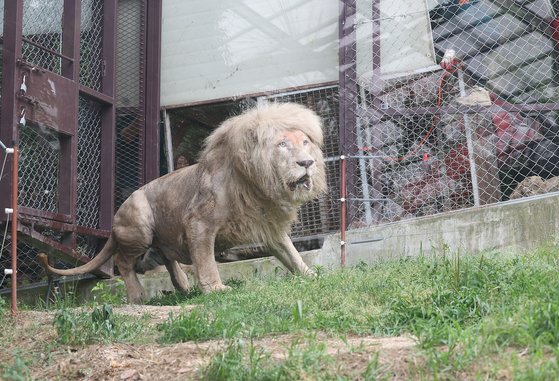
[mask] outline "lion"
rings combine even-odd
[[[101,252],[89,262],[77,268],[64,270],[50,267],[45,254],[39,254],[39,259],[48,272],[60,275],[76,275],[93,271],[114,256],[114,262],[126,286],[128,304],[144,302],[145,294],[137,276],[143,262],[164,263],[176,291],[185,292],[189,289],[189,282],[179,263],[192,264],[199,288],[205,293],[230,289],[221,282],[213,250],[224,250],[241,244],[260,243],[292,273],[310,275],[314,272],[306,265],[289,238],[290,226],[296,220],[298,209],[302,204],[315,198],[326,189],[325,165],[321,149],[323,138],[321,121],[317,114],[304,106],[292,103],[270,103],[261,105],[226,120],[207,138],[197,164],[182,168],[152,181],[132,193],[123,203],[115,214],[111,233]],[[154,262],[149,256],[158,256]]]

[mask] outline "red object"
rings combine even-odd
[[[553,19],[550,23],[551,36],[555,43],[555,49],[559,51],[559,17]]]
[[[518,151],[522,151],[528,143],[541,140],[543,136],[539,134],[540,126],[538,122],[522,116],[520,113],[513,113],[503,110],[492,115],[492,121],[495,127],[495,132],[498,138],[496,145],[496,152],[497,156],[500,161],[506,161],[512,152]],[[500,99],[495,95],[491,94],[492,103],[496,106],[501,106],[508,103]]]
[[[449,151],[445,157],[446,174],[450,178],[454,180],[458,180],[466,174],[470,172],[470,167],[468,155],[468,150],[466,144],[457,144],[454,148]]]

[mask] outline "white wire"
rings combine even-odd
[[[2,243],[0,246],[0,260],[2,257],[2,252],[3,254],[6,239],[8,228],[10,217],[8,213],[5,227],[5,231],[3,236]],[[2,178],[7,160],[7,158],[8,154],[6,152],[0,173],[0,179]],[[6,277],[6,276],[5,272],[4,275],[1,281],[0,282],[0,286],[2,285]]]
[[[4,159],[1,170],[0,171],[0,180],[3,176],[3,175],[5,167],[7,160],[8,155],[6,152]]]
[[[6,223],[5,230],[2,241],[2,245],[0,247],[0,259],[1,259],[3,251],[4,251],[4,247],[6,239],[8,228],[10,217],[10,216],[8,213]]]

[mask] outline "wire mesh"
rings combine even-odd
[[[323,235],[339,229],[339,158],[338,133],[339,115],[338,86],[327,87],[270,96],[266,99],[278,102],[292,102],[304,105],[315,111],[322,118],[324,138],[323,153],[325,158],[328,184],[327,192],[316,200],[306,203],[300,208],[298,221],[292,227],[292,238],[299,241]]]
[[[78,124],[77,167],[78,176],[77,179],[77,213],[76,217],[79,225],[91,228],[99,228],[100,199],[100,177],[101,155],[101,137],[102,115],[101,106],[97,103],[84,97],[80,97],[79,103]]]
[[[143,129],[145,117],[144,112],[144,86],[145,82],[143,76],[143,32],[145,24],[145,18],[142,0],[126,0],[118,2],[117,41],[117,54],[116,96],[117,108],[116,127],[117,131],[116,154],[115,209],[119,207],[126,198],[142,184],[143,180],[142,170],[144,133]]]
[[[103,71],[103,52],[102,48],[104,3],[103,0],[89,0],[83,2],[82,6],[80,32],[80,83],[85,86],[97,91],[101,90]]]
[[[77,250],[80,255],[84,255],[89,258],[93,258],[97,254],[99,247],[99,240],[95,237],[90,236],[86,235],[82,235],[78,234],[77,237]]]
[[[19,146],[20,153],[19,160],[19,185],[18,204],[22,206],[45,211],[56,212],[58,208],[59,172],[60,168],[60,145],[61,147],[60,135],[56,132],[47,128],[40,128],[29,123],[25,126],[21,126],[19,132],[20,143]]]
[[[348,51],[342,58],[341,67],[354,67],[355,75],[350,74],[342,89],[346,95],[343,111],[352,115],[342,127],[346,131],[343,154],[350,156],[347,177],[350,227],[354,228],[499,202],[558,189],[553,179],[559,175],[559,139],[556,50],[559,23],[549,1],[496,2],[488,0],[463,0],[415,2],[406,0],[393,4],[381,1],[348,1],[344,2],[355,28],[354,33],[349,32],[344,43]]]
[[[35,283],[41,280],[46,276],[44,270],[41,266],[35,259],[38,252],[37,248],[22,242],[18,242],[17,247],[18,258],[17,269],[18,277],[17,281],[18,285],[30,284]],[[11,243],[12,245],[11,235],[8,227],[8,234],[6,235],[5,244],[0,256],[0,269],[7,269],[11,269]],[[0,277],[3,281],[0,285],[0,290],[11,288],[12,284],[11,285],[12,280],[10,276],[5,277]],[[4,227],[2,227],[2,234],[4,233]]]
[[[54,0],[47,2],[38,2],[34,0],[25,0],[23,3],[23,36],[22,55],[23,59],[29,63],[39,66],[57,74],[61,74],[61,60],[60,55],[62,52],[62,23],[64,0]]]

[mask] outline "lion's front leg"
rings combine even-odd
[[[297,273],[305,275],[315,275],[314,271],[309,268],[303,261],[301,256],[297,250],[294,246],[291,240],[287,234],[284,234],[280,242],[276,243],[278,244],[273,247],[269,247],[272,253],[287,269],[293,273]]]
[[[214,247],[216,232],[215,227],[205,223],[199,222],[195,223],[191,223],[186,232],[189,250],[198,284],[204,294],[214,291],[223,291],[230,290],[230,287],[223,285],[218,270],[214,255]]]

